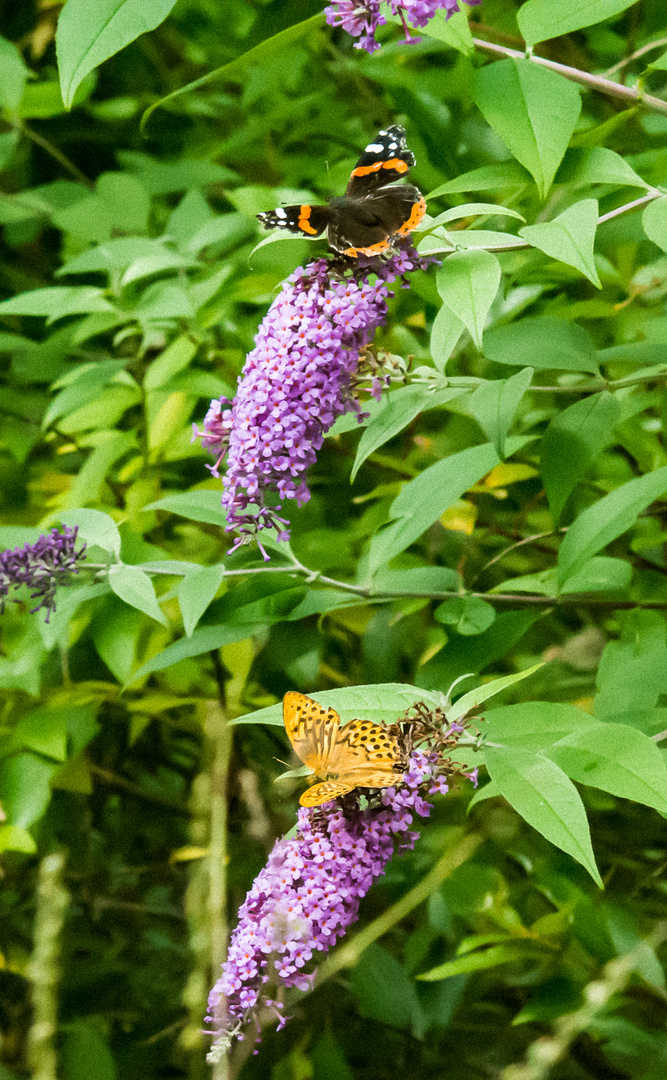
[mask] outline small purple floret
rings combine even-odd
[[[0,553],[0,612],[4,611],[4,603],[10,589],[25,585],[32,590],[31,598],[40,600],[32,612],[46,607],[46,623],[55,609],[55,597],[58,586],[70,584],[70,574],[79,573],[79,562],[83,560],[86,544],[77,552],[74,547],[79,527],[64,526],[60,529],[54,527],[50,533],[39,537],[33,544]]]

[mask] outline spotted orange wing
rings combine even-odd
[[[395,734],[382,726],[366,720],[353,720],[341,728],[339,715],[331,708],[327,709],[304,695],[289,691],[283,701],[283,714],[286,731],[296,753],[323,781],[310,786],[301,796],[300,803],[305,806],[315,806],[329,801],[359,787],[384,788],[401,781],[405,765],[405,754]]]
[[[326,776],[332,749],[336,742],[340,726],[340,717],[333,708],[326,708],[307,696],[290,690],[283,699],[283,720],[288,737],[297,756],[319,776]]]

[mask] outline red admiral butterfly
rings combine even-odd
[[[317,236],[327,229],[327,240],[331,249],[346,256],[375,255],[388,250],[395,238],[406,236],[418,226],[426,211],[426,203],[419,190],[413,185],[392,186],[405,175],[415,162],[414,154],[407,148],[404,128],[397,124],[379,132],[375,140],[366,147],[352,173],[344,196],[332,199],[327,205],[292,205],[257,214],[258,219],[266,228],[282,228],[294,233]]]

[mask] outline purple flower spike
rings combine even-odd
[[[424,705],[406,723],[418,740],[427,740],[427,748],[411,750],[401,785],[379,791],[365,810],[346,813],[335,800],[317,808],[299,808],[296,836],[276,841],[265,868],[260,872],[241,907],[222,974],[210,994],[207,1022],[212,1025],[214,1040],[208,1061],[219,1061],[234,1038],[242,1039],[245,1026],[253,1020],[260,1036],[260,1011],[270,1010],[282,1028],[285,1022],[283,992],[288,988],[311,990],[316,971],[303,969],[315,955],[328,951],[358,918],[360,902],[376,878],[382,875],[397,846],[399,850],[411,849],[420,834],[412,828],[416,817],[429,817],[432,807],[423,795],[448,792],[447,776],[468,774],[445,754],[458,742],[457,734],[443,733],[441,711],[430,714]]]
[[[58,586],[70,584],[70,574],[79,572],[79,562],[83,560],[86,544],[77,552],[74,547],[79,527],[64,527],[60,530],[54,527],[49,534],[40,536],[35,543],[0,553],[0,612],[4,611],[4,604],[10,588],[17,588],[24,585],[33,590],[30,598],[40,600],[32,612],[46,607],[46,623],[55,608],[55,597]]]
[[[279,540],[289,539],[288,522],[277,515],[282,503],[266,505],[266,495],[276,493],[279,500],[294,498],[299,506],[311,498],[304,477],[334,420],[344,413],[360,409],[351,391],[362,351],[387,316],[388,284],[414,269],[424,268],[434,260],[421,258],[412,248],[403,248],[384,260],[360,258],[352,269],[339,270],[325,257],[296,270],[283,286],[261,324],[255,340],[255,348],[248,354],[233,404],[225,398],[212,401],[201,431],[194,432],[217,459],[210,469],[216,477],[226,456],[222,503],[227,512],[227,531],[238,530],[240,535],[230,551],[248,542],[263,529],[276,528]]]

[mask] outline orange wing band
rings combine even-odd
[[[398,235],[404,236],[408,234],[416,228],[424,217],[426,210],[426,203],[422,196],[420,200],[413,205],[409,220],[398,230]]]
[[[298,226],[301,231],[308,233],[312,235],[317,235],[317,230],[309,224],[309,220],[311,212],[311,207],[308,205],[301,205]]]

